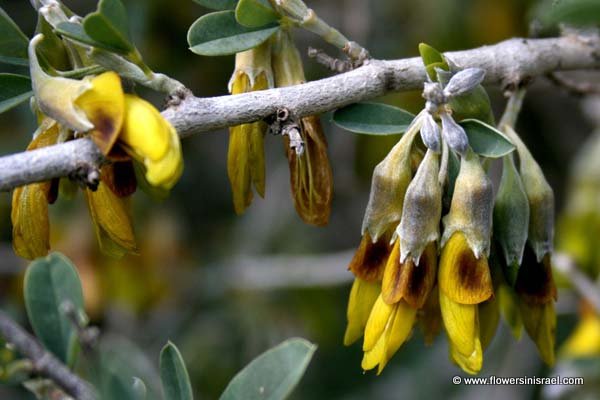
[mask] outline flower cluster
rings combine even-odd
[[[149,184],[162,190],[170,190],[181,176],[183,165],[179,136],[175,130],[150,103],[134,95],[124,93],[119,75],[111,71],[95,76],[86,76],[81,80],[49,75],[39,64],[37,46],[44,41],[44,35],[39,34],[30,41],[29,54],[33,90],[40,126],[28,148],[31,150],[69,140],[76,136],[89,135],[109,161],[99,172],[89,170],[84,178],[88,185],[85,194],[100,246],[105,252],[117,256],[137,250],[127,199],[136,189],[137,179],[146,180]],[[50,247],[49,234],[48,205],[56,200],[60,186],[70,185],[65,178],[62,184],[56,179],[49,182],[34,183],[14,190],[12,203],[13,245],[16,253],[25,258],[31,259],[46,255]],[[136,169],[140,171],[136,178]]]
[[[480,88],[485,73],[481,69],[469,68],[453,74],[440,68],[437,73],[440,82],[426,82],[423,95],[427,102],[424,110],[417,115],[400,140],[374,170],[370,196],[363,221],[361,242],[349,266],[355,277],[348,303],[348,323],[344,343],[349,346],[364,334],[362,369],[369,370],[377,367],[380,373],[392,356],[410,336],[414,326],[420,325],[427,343],[431,343],[443,325],[448,338],[450,359],[467,373],[476,374],[482,367],[484,350],[493,338],[501,312],[518,336],[523,325],[536,344],[544,361],[553,363],[555,318],[553,305],[556,295],[549,262],[552,248],[553,196],[539,167],[515,134],[521,168],[520,174],[510,168],[513,154],[505,156],[505,173],[524,190],[521,202],[505,202],[515,196],[501,196],[509,178],[503,178],[496,203],[492,184],[479,155],[471,148],[466,132],[453,118],[464,111],[454,99],[464,98]],[[503,232],[513,232],[526,229],[519,244]],[[452,162],[457,166],[455,173],[450,173]],[[496,232],[496,224],[505,230]],[[526,221],[516,218],[525,214]]]
[[[318,116],[308,116],[282,130],[289,165],[291,188],[296,210],[301,218],[307,223],[319,226],[328,224],[333,190],[333,177],[327,153],[327,142]],[[256,47],[236,55],[236,65],[229,87],[231,93],[236,94],[276,87],[283,87],[305,83],[305,78],[301,59],[288,29],[282,29],[270,39]],[[237,214],[242,214],[252,201],[252,185],[260,196],[264,198],[265,186],[265,170],[264,137],[268,129],[267,124],[261,121],[231,127],[228,154],[228,174],[232,189],[234,208]]]

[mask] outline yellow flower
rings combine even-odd
[[[581,312],[581,318],[574,330],[563,344],[559,353],[561,357],[568,358],[588,358],[600,356],[600,318],[598,315],[588,303],[584,303]]]
[[[33,259],[47,255],[50,246],[49,239],[49,228],[48,205],[51,194],[52,181],[36,183],[16,188],[13,193],[12,202],[11,218],[13,227],[13,247],[16,254],[27,259]],[[58,138],[59,132],[58,124],[53,121],[47,119],[42,122],[41,131],[26,149],[31,150],[55,144]]]
[[[168,121],[163,118],[156,108],[146,101],[133,95],[125,95],[125,113],[123,127],[119,136],[119,142],[128,154],[144,165],[146,170],[145,177],[150,184],[168,190],[172,188],[179,178],[183,170],[183,162],[179,137],[175,130]]]
[[[438,275],[440,308],[445,327],[449,340],[451,357],[465,372],[473,374],[478,372],[481,368],[483,359],[483,350],[480,336],[479,315],[478,304],[488,300],[493,294],[493,288],[491,276],[486,257],[482,255],[477,259],[464,234],[460,231],[456,231],[448,240],[442,250]]]
[[[369,282],[356,277],[351,290],[347,310],[347,318],[348,322],[344,337],[344,345],[349,346],[362,336],[373,306],[379,295],[381,285],[377,282]]]
[[[379,296],[376,301],[372,309],[365,328],[365,334],[363,346],[364,355],[361,366],[365,370],[369,370],[378,366],[378,374],[380,374],[388,362],[401,346],[408,338],[412,330],[416,317],[417,310],[402,300],[393,305],[389,305],[384,301],[382,296]]]

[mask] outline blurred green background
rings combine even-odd
[[[168,339],[177,344],[186,360],[198,398],[217,398],[233,375],[257,355],[288,337],[301,335],[320,346],[292,399],[399,399],[461,398],[514,399],[557,398],[551,389],[531,386],[453,386],[451,376],[464,374],[449,361],[443,335],[429,348],[424,347],[418,329],[379,377],[360,371],[361,345],[345,348],[342,344],[347,300],[352,276],[345,268],[360,237],[360,227],[368,196],[372,170],[397,139],[357,137],[333,126],[324,118],[335,185],[332,216],[327,228],[307,227],[295,213],[289,190],[289,174],[281,137],[269,136],[266,141],[267,169],[267,198],[257,198],[241,218],[234,215],[226,169],[228,133],[224,130],[197,135],[184,140],[185,173],[169,198],[158,203],[139,191],[134,197],[135,225],[142,256],[115,261],[100,255],[82,195],[72,200],[61,199],[51,207],[52,248],[64,252],[80,268],[89,313],[104,334],[127,338],[129,351],[138,346],[140,362],[149,377],[155,376],[159,350]],[[417,44],[424,41],[443,51],[466,49],[528,34],[532,0],[444,0],[401,1],[393,0],[329,0],[307,2],[323,19],[369,49],[375,58],[389,59],[417,56]],[[124,0],[131,19],[133,36],[148,65],[185,83],[198,96],[224,95],[233,66],[233,57],[200,57],[187,50],[186,29],[207,10],[189,0]],[[537,79],[529,92],[517,127],[556,191],[559,208],[563,203],[569,163],[584,138],[594,129],[580,109],[580,100],[545,79]],[[543,366],[527,336],[516,343],[503,325],[485,355],[482,376],[544,376],[552,373]],[[9,309],[25,320],[20,292],[21,275],[26,263],[14,256],[11,246],[10,193],[0,193],[0,297],[3,309]],[[35,121],[26,104],[0,116],[0,156],[24,150],[35,128]],[[36,17],[27,0],[0,0],[0,4],[29,36],[34,31]],[[572,329],[577,299],[568,293],[560,294],[558,341]],[[424,105],[419,92],[386,95],[384,101],[416,112]],[[313,34],[298,31],[296,38],[303,55],[309,45],[338,53]],[[305,67],[308,80],[323,78],[330,73],[305,57]],[[94,0],[63,1],[82,16],[96,8]],[[29,395],[18,388],[0,387],[1,399],[27,399]],[[504,98],[498,88],[489,88],[497,118],[503,110]],[[140,93],[160,107],[164,98],[140,89]]]

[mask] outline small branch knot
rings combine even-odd
[[[83,188],[88,188],[92,190],[92,191],[96,191],[100,182],[100,172],[97,166],[82,162],[78,164],[73,172],[69,176],[69,178],[77,183]]]
[[[264,119],[269,125],[269,132],[274,135],[288,136],[289,140],[289,147],[295,151],[298,156],[304,153],[304,142],[302,138],[300,125],[296,122],[296,118],[292,116],[290,111],[286,108],[282,108],[277,110],[275,114],[274,114]]]

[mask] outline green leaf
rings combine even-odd
[[[453,111],[453,116],[455,120],[476,119],[484,122],[490,125],[494,125],[495,123],[490,101],[486,90],[479,84],[475,89],[463,95],[451,98],[449,104]]]
[[[232,10],[236,7],[238,0],[192,0],[195,2],[207,8],[217,10]]]
[[[160,354],[160,373],[164,394],[165,400],[193,400],[192,389],[188,373],[182,357],[178,349],[173,343],[169,342],[162,350]]]
[[[69,70],[71,67],[71,63],[65,46],[62,39],[55,33],[52,27],[40,13],[37,24],[36,33],[44,34],[44,39],[38,44],[36,49],[40,59],[43,63],[46,70],[50,66],[55,69],[63,71]]]
[[[52,253],[46,257],[37,259],[30,264],[26,272],[24,282],[24,297],[28,316],[34,332],[43,345],[65,363],[72,366],[76,348],[76,330],[62,308],[68,301],[74,306],[77,313],[83,313],[84,305],[81,283],[76,269],[70,261],[63,255],[59,253]]]
[[[17,65],[28,66],[28,60],[27,51],[29,39],[20,29],[2,8],[0,6],[0,62]]]
[[[59,34],[70,39],[86,44],[90,46],[97,47],[112,51],[116,51],[117,49],[96,41],[87,34],[84,29],[82,25],[78,23],[68,22],[62,22],[56,26],[55,31]]]
[[[27,76],[5,73],[0,73],[0,114],[28,100],[33,94],[31,84],[31,80]]]
[[[272,23],[277,22],[280,17],[278,13],[273,8],[268,0],[240,0],[235,11],[235,17],[239,24],[250,28],[259,27]]]
[[[86,16],[83,21],[83,27],[88,36],[94,40],[107,46],[123,53],[129,53],[134,51],[135,49],[131,42],[126,9],[120,0],[100,0],[97,11]]]
[[[501,157],[513,151],[515,147],[509,139],[501,132],[495,128],[481,121],[474,119],[466,119],[459,123],[464,129],[468,137],[471,148],[478,154],[486,157],[493,158]]]
[[[234,377],[225,390],[220,399],[225,400],[277,400],[286,398],[298,383],[305,371],[316,349],[315,345],[301,338],[292,338],[269,350],[255,359]]]
[[[435,81],[437,80],[437,76],[434,69],[436,67],[444,69],[449,71],[449,66],[446,61],[442,53],[430,46],[424,43],[420,43],[418,47],[422,59],[427,73],[431,79]]]
[[[542,21],[547,25],[556,25],[560,23],[566,23],[577,26],[596,26],[600,25],[600,1],[596,0],[563,0],[553,2],[551,7],[547,12],[542,15]]]
[[[333,115],[333,122],[340,127],[344,129],[355,133],[371,135],[389,135],[403,133],[408,127],[414,118],[414,115],[400,108],[380,103],[366,103],[356,103],[337,110]]]
[[[253,48],[259,45],[265,41],[279,29],[279,24],[273,24],[257,28],[250,28],[242,26],[236,21],[234,11],[222,11],[205,15],[201,17],[193,23],[188,32],[188,41],[191,51],[200,55],[212,56],[233,54]]]

